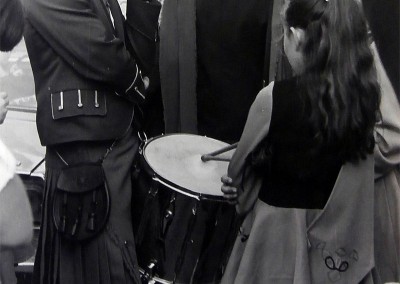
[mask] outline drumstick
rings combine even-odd
[[[230,160],[229,158],[213,157],[215,156],[202,155],[201,158],[202,161],[205,162],[212,160],[219,161],[224,161],[229,162]]]
[[[233,144],[232,144],[215,151],[201,156],[201,160],[204,162],[211,160],[224,161],[229,161],[231,160],[227,158],[223,158],[215,157],[215,156],[231,150],[236,148],[238,144],[238,142]]]

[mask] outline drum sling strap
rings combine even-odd
[[[106,178],[102,164],[104,160],[116,144],[116,139],[107,150],[103,157],[95,162],[84,162],[71,165],[65,161],[57,150],[56,153],[65,165],[58,178],[52,201],[52,206],[53,222],[59,234],[63,237],[71,241],[83,241],[97,236],[103,229],[108,220],[110,209],[110,196]]]

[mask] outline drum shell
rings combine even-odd
[[[211,281],[220,273],[222,262],[226,252],[229,236],[233,236],[233,225],[234,207],[218,202],[207,200],[200,201],[176,192],[158,183],[158,193],[149,206],[151,211],[151,218],[146,222],[144,238],[137,246],[137,254],[140,267],[144,269],[152,262],[157,261],[155,273],[158,277],[171,281],[175,278],[175,270],[179,271],[177,277],[177,283],[189,283],[195,274],[203,279],[209,277]],[[173,193],[176,195],[174,216],[166,234],[163,236],[162,223]],[[141,177],[141,186],[142,196],[138,202],[142,207],[152,180],[148,177]],[[214,247],[208,250],[212,255],[213,263],[206,263],[205,266],[212,267],[203,271],[196,270],[204,257],[209,246]],[[135,215],[133,219],[136,236],[139,224],[142,220],[142,215]],[[181,267],[175,268],[180,256],[183,260]],[[186,244],[185,250],[181,256],[182,247]],[[192,215],[195,209],[197,215]]]
[[[215,201],[220,200],[220,197],[205,199],[201,198],[197,199],[181,193],[158,182],[159,178],[147,162],[142,153],[137,159],[137,166],[135,170],[133,208],[132,206],[134,231],[136,237],[140,228],[144,231],[137,243],[137,254],[140,267],[145,270],[150,263],[157,262],[153,273],[158,277],[172,282],[176,278],[176,283],[196,283],[195,278],[199,279],[197,283],[211,282],[221,274],[222,259],[225,255],[228,244],[227,239],[233,235],[232,231],[234,211],[234,207],[227,204]],[[169,225],[165,226],[165,216],[171,204],[171,199],[174,195],[175,199],[173,203],[173,218]],[[209,253],[212,257],[205,261]]]

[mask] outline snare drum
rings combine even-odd
[[[139,196],[139,200],[133,201],[133,207],[136,204],[136,214],[133,214],[139,264],[143,270],[143,275],[153,282],[166,283],[164,282],[190,283],[200,259],[205,239],[210,236],[216,225],[215,213],[224,201],[221,189],[221,177],[227,173],[228,162],[234,151],[229,151],[218,156],[226,161],[218,161],[214,160],[203,162],[200,156],[228,146],[229,144],[203,136],[187,134],[170,134],[153,138],[145,143],[141,152],[141,170],[139,186],[134,189],[133,198]],[[141,208],[141,212],[137,212],[137,208]],[[163,279],[157,282],[153,279]]]

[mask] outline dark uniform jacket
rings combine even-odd
[[[37,117],[37,126],[42,145],[50,145],[74,141],[107,140],[122,136],[130,126],[134,114],[133,103],[144,98],[144,87],[140,72],[135,62],[126,49],[124,42],[123,16],[116,0],[109,0],[110,11],[102,0],[24,0],[26,15],[25,39],[35,80],[35,90],[38,104]]]
[[[271,18],[274,1],[268,0],[226,1],[222,0],[188,0],[184,1],[164,1],[161,17],[160,30],[160,79],[164,109],[165,129],[166,133],[179,132],[204,135],[231,143],[238,141],[243,129],[249,109],[257,94],[263,85],[263,79],[268,78],[269,64],[269,51],[271,47]]]

